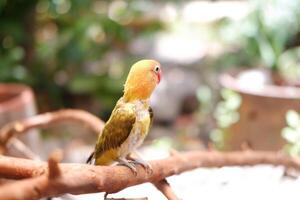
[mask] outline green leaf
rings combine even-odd
[[[223,133],[220,129],[216,129],[212,130],[210,134],[210,138],[213,142],[218,143],[223,141],[224,140]]]
[[[206,105],[210,103],[212,99],[212,93],[211,89],[207,86],[202,86],[198,88],[196,92],[197,99],[202,103],[200,104],[202,104]]]
[[[289,110],[286,115],[286,121],[288,125],[289,126],[295,128],[299,126],[300,126],[300,118],[299,114],[295,111],[293,110]]]
[[[224,100],[225,105],[224,105],[227,109],[232,110],[236,110],[238,109],[240,105],[242,100],[240,95],[236,92],[232,90],[228,89],[222,89],[221,94],[221,95],[225,101]]]
[[[299,156],[300,152],[300,147],[296,145],[294,145],[290,147],[289,150],[288,149],[290,155],[293,156]]]
[[[286,139],[289,143],[293,143],[293,144],[297,142],[298,140],[299,142],[300,136],[299,132],[298,132],[293,129],[289,127],[285,127],[282,131],[282,135],[284,139]]]

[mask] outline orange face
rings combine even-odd
[[[159,65],[155,65],[152,70],[153,70],[155,74],[157,77],[157,84],[160,82],[162,73],[159,63],[157,64]]]
[[[143,73],[145,75],[149,74],[151,77],[151,75],[155,77],[152,78],[155,79],[157,84],[160,82],[162,73],[160,63],[154,60],[142,60],[136,63]]]
[[[157,61],[153,60],[141,60],[136,63],[132,66],[127,78],[124,88],[124,95],[127,100],[144,99],[148,99],[152,93],[158,83],[160,82],[161,78],[161,74],[162,74],[160,65]]]

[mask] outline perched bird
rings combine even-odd
[[[136,153],[136,150],[143,142],[148,133],[150,127],[152,123],[153,115],[152,109],[149,105],[149,99],[153,91],[160,81],[161,79],[161,66],[156,60],[142,60],[135,63],[131,68],[124,86],[124,94],[118,101],[103,129],[102,133],[99,136],[94,151],[87,160],[87,163],[91,163],[94,158],[96,165],[110,165],[115,162],[128,167],[136,174],[135,164],[141,164],[147,171],[152,170],[150,165],[138,156],[133,157],[131,153]]]

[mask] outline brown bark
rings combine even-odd
[[[37,160],[39,160],[39,156],[33,153],[26,145],[16,138],[15,139],[16,134],[20,134],[25,133],[31,129],[36,128],[46,128],[60,122],[72,121],[82,123],[93,131],[94,133],[99,134],[103,128],[104,124],[101,120],[91,114],[84,111],[78,110],[73,110],[69,109],[67,110],[62,110],[54,112],[50,112],[45,114],[41,114],[30,118],[10,123],[3,127],[0,131],[0,154],[2,154],[11,146],[17,150],[26,158]],[[47,171],[46,167],[44,167],[37,165],[37,169],[30,172],[30,166],[27,166],[25,161],[25,168],[17,173],[8,169],[9,163],[5,163],[2,167],[3,172],[4,171],[8,173],[4,173],[3,177],[19,178],[19,176],[30,177],[42,174]],[[48,161],[48,178],[53,179],[60,177],[61,172],[58,166],[58,162],[62,156],[61,152],[56,152],[51,155]],[[13,170],[18,166],[12,165]],[[171,187],[168,188],[169,193],[171,193]],[[171,197],[167,199],[173,200]],[[162,189],[166,190],[163,186]],[[175,194],[173,191],[173,197]]]
[[[48,178],[53,180],[54,179],[59,178],[61,175],[61,171],[58,163],[62,160],[62,156],[63,154],[61,150],[57,150],[51,154],[48,160]]]
[[[13,199],[35,199],[43,197],[56,196],[66,193],[77,194],[81,194],[95,192],[103,192],[114,193],[131,186],[147,182],[157,183],[167,177],[200,167],[207,167],[240,166],[263,164],[280,165],[300,171],[300,159],[288,156],[281,153],[267,152],[261,151],[257,152],[253,151],[233,152],[213,152],[194,151],[183,153],[175,153],[170,157],[160,160],[150,161],[154,172],[148,175],[141,166],[137,167],[138,173],[136,177],[128,168],[121,166],[93,166],[82,164],[59,164],[58,166],[62,173],[54,179],[49,179],[48,174],[48,166],[45,162],[6,157],[4,156],[0,157],[0,175],[9,178],[17,178],[34,177],[5,185],[0,188],[0,196],[4,199],[10,200]],[[18,188],[18,192],[13,192],[14,188]]]
[[[170,185],[167,181],[168,180],[164,179],[158,182],[152,184],[159,190],[159,191],[163,193],[165,197],[169,200],[179,200],[179,199],[172,189]]]
[[[196,152],[179,153],[175,151],[171,151],[171,157],[165,159],[150,162],[153,168],[153,174],[147,174],[142,167],[138,167],[138,174],[136,177],[127,167],[115,166],[111,167],[107,166],[93,166],[81,164],[58,164],[62,157],[61,151],[57,151],[50,156],[48,162],[30,160],[0,156],[0,177],[4,178],[3,184],[0,188],[0,197],[4,199],[37,199],[43,197],[57,196],[65,193],[80,194],[94,192],[101,192],[114,193],[128,187],[146,182],[150,182],[170,200],[177,200],[179,199],[172,190],[165,178],[173,175],[200,167],[217,167],[238,165],[240,166],[262,164],[280,165],[300,171],[300,159],[287,156],[280,153],[268,152],[255,152],[246,147],[246,151],[240,152],[230,152],[224,153],[212,151],[208,152]],[[44,128],[51,126],[59,122],[72,121],[82,123],[94,132],[98,134],[102,130],[104,123],[96,117],[86,112],[78,110],[62,110],[60,111],[38,115],[31,118],[8,124],[0,130],[0,142],[3,150],[9,143],[13,144],[28,157],[35,157],[34,153],[27,149],[25,145],[11,137],[26,132],[30,129],[43,127]],[[28,178],[20,181],[6,181],[9,179],[21,179]],[[18,188],[17,192],[14,188]]]
[[[22,141],[15,137],[11,138],[10,139],[7,143],[4,149],[3,148],[3,152],[0,152],[0,154],[3,154],[7,149],[11,149],[11,148],[16,150],[20,155],[20,157],[25,158],[31,159],[34,160],[40,160],[40,157],[34,153],[31,149],[26,146]],[[19,157],[18,155],[17,157]]]
[[[66,122],[70,121],[80,123],[82,124],[97,134],[99,134],[102,129],[104,125],[104,122],[95,116],[87,112],[81,110],[69,109],[57,111],[38,115],[25,119],[10,123],[1,128],[0,133],[0,145],[5,145],[10,138],[15,135],[25,133],[31,129],[36,128],[45,128],[50,127],[57,124],[57,123]]]

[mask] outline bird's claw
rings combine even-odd
[[[118,166],[119,165],[120,165],[128,167],[132,172],[136,177],[137,175],[137,170],[135,166],[131,163],[126,160],[119,160]]]
[[[132,159],[131,157],[130,161],[126,159],[119,159],[118,162],[119,162],[118,165],[122,165],[128,167],[136,177],[137,175],[137,170],[135,166],[137,164],[141,165],[145,170],[147,174],[152,174],[153,172],[152,166],[148,163],[145,161],[141,159]]]
[[[145,170],[147,174],[152,174],[153,172],[152,166],[148,163],[144,161],[139,159],[134,159],[136,160],[129,161],[132,163],[141,165]]]
[[[145,168],[147,174],[151,174],[149,175],[153,174],[153,169],[151,165],[149,163]]]

